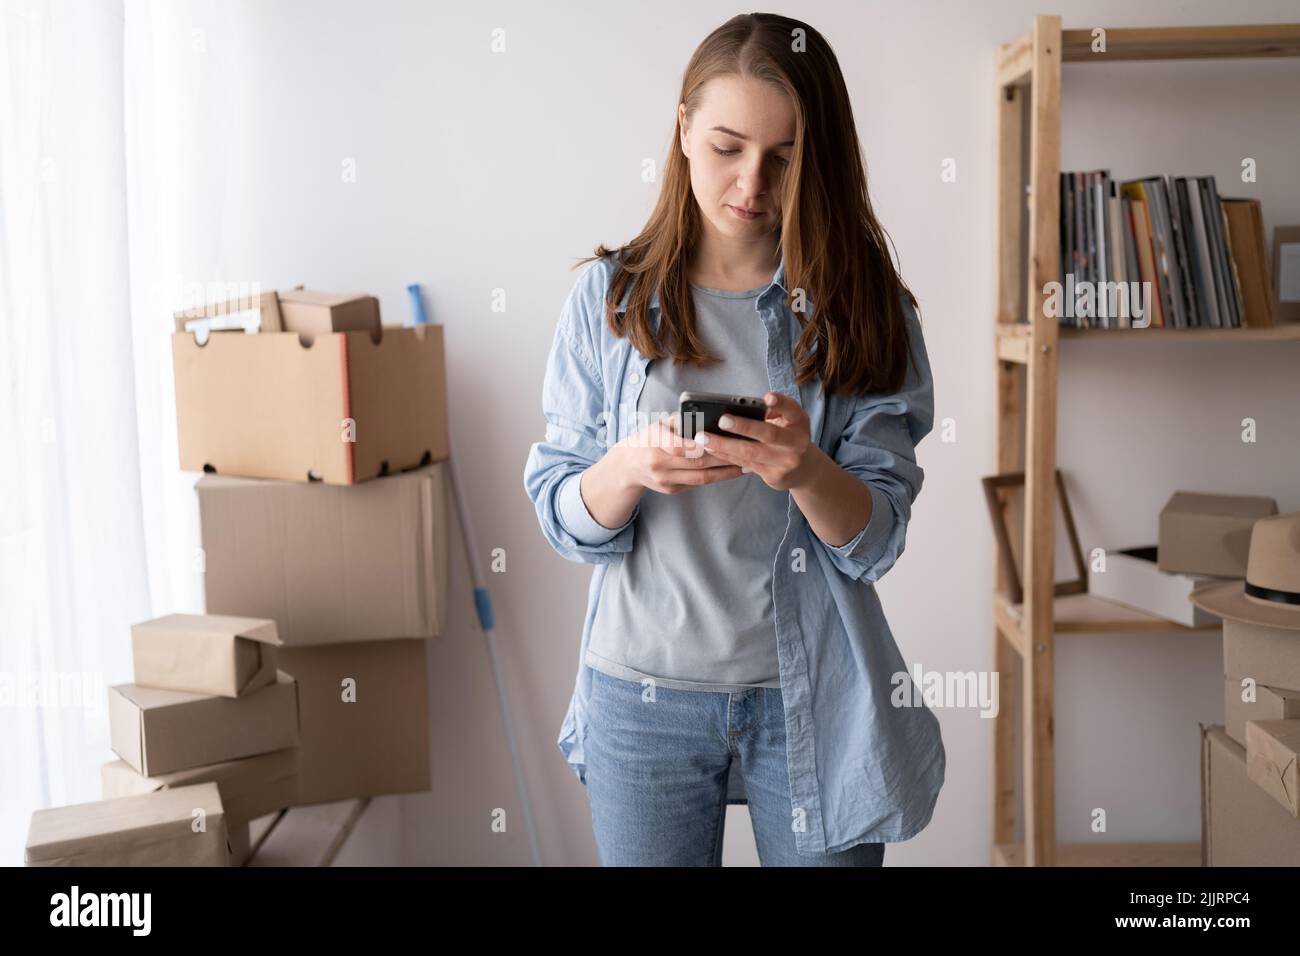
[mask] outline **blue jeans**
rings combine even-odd
[[[654,687],[655,700],[643,700],[644,685],[595,671],[587,710],[586,781],[599,857],[603,866],[721,866],[728,775],[737,759],[744,781],[761,866],[882,866],[884,843],[864,843],[833,854],[804,854],[796,849],[789,785],[783,700],[780,688],[751,688],[738,694]]]

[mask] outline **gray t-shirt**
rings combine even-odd
[[[771,587],[774,555],[787,525],[789,493],[770,488],[753,473],[668,495],[646,489],[641,500],[632,550],[610,566],[604,577],[585,661],[590,667],[630,681],[652,677],[658,685],[686,690],[735,691],[757,686],[780,687]],[[697,332],[711,352],[724,360],[703,368],[666,359],[650,361],[637,405],[638,421],[677,411],[683,389],[760,396],[768,390],[768,334],[755,302],[767,286],[743,292],[708,289],[692,284]]]

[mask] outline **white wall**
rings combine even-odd
[[[152,258],[136,277],[139,327],[162,334],[174,277],[375,292],[390,323],[406,317],[406,283],[424,282],[434,318],[447,326],[453,441],[482,550],[505,548],[509,572],[491,577],[500,640],[547,865],[595,863],[587,797],[554,744],[573,684],[589,569],[560,559],[545,545],[520,479],[529,444],[541,437],[540,394],[544,363],[575,258],[632,237],[651,208],[657,187],[641,182],[642,159],[662,160],[670,138],[680,76],[695,45],[737,8],[706,0],[659,4],[191,2],[154,10],[165,22],[151,38],[145,126],[158,131],[152,168],[133,185],[132,208],[149,212],[141,237]],[[907,555],[878,587],[905,658],[933,671],[992,667],[992,540],[978,479],[994,470],[993,262],[995,155],[993,63],[996,46],[1028,30],[1039,3],[953,3],[784,3],[781,11],[814,24],[836,48],[852,94],[875,204],[919,301],[936,382],[936,420],[955,419],[958,441],[945,445],[936,431],[919,449],[928,476],[911,524]],[[1158,508],[1176,488],[1273,494],[1284,511],[1300,508],[1300,438],[1295,385],[1300,346],[1137,343],[1064,343],[1059,464],[1066,471],[1084,548],[1154,542]],[[1220,657],[1216,639],[1124,636],[1058,641],[1058,817],[1063,838],[1086,840],[1090,808],[1108,808],[1111,839],[1198,839],[1197,720],[1221,719]],[[1300,62],[1065,67],[1063,167],[1110,167],[1115,175],[1216,174],[1223,194],[1261,197],[1267,225],[1300,222],[1297,170]],[[463,567],[454,569],[450,634],[433,645],[434,793],[379,803],[400,815],[410,863],[528,863],[528,849],[486,659]],[[991,722],[970,711],[941,711],[949,774],[931,826],[913,841],[888,847],[887,864],[983,864],[989,859]],[[154,589],[159,612],[191,606],[202,594],[185,558],[197,543],[188,475],[175,473],[168,371],[158,389],[159,498],[172,515],[156,543],[175,559],[169,582]],[[1070,3],[1065,27],[1297,20],[1295,2],[1166,2]],[[728,865],[757,861],[744,809],[731,808],[725,856]],[[1258,159],[1259,183],[1235,183],[1241,157]],[[1260,423],[1257,445],[1238,441],[1239,421],[1248,414]],[[493,834],[489,823],[495,807],[509,812],[508,833]],[[136,353],[165,363],[166,348],[141,341]],[[491,30],[506,30],[507,53],[490,53]],[[956,159],[957,182],[940,181],[941,162]],[[490,296],[504,288],[509,310],[491,312]],[[346,159],[355,160],[356,182],[341,181]]]

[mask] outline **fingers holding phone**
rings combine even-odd
[[[687,489],[739,477],[742,472],[740,466],[726,463],[704,453],[703,448],[680,434],[680,420],[678,414],[666,413],[621,443],[624,481],[664,494],[674,494]]]

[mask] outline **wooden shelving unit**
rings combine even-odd
[[[997,562],[994,614],[995,668],[1001,676],[1001,700],[1014,700],[1013,674],[1020,672],[1020,708],[1003,708],[995,720],[993,842],[990,861],[996,865],[1199,865],[1199,844],[1107,843],[1057,846],[1055,833],[1054,640],[1056,633],[1192,631],[1085,593],[1056,597],[1054,583],[1058,344],[1060,340],[1143,337],[1151,342],[1202,341],[1300,341],[1300,324],[1270,328],[1210,329],[1059,329],[1057,319],[1045,313],[1046,285],[1059,276],[1060,91],[1062,62],[1100,64],[1113,61],[1285,57],[1300,56],[1300,24],[1123,29],[1106,29],[1106,53],[1094,53],[1092,30],[1062,30],[1060,16],[1037,16],[1030,32],[999,48],[997,64],[998,124],[998,263],[995,337],[998,407],[998,471],[1025,473],[1023,528],[1012,528],[1023,539],[1024,604],[1011,606],[1001,595],[1007,587],[1002,566]],[[1015,719],[1021,722],[1023,843],[1016,840]],[[1021,160],[1025,144],[1030,148],[1027,170]]]

